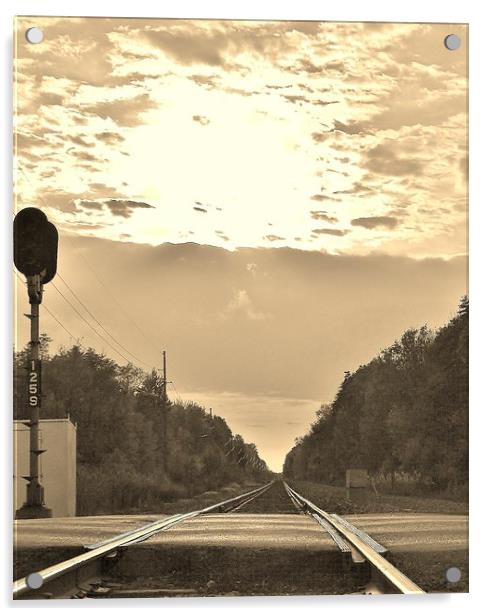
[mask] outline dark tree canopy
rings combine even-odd
[[[270,473],[265,463],[259,456],[254,444],[246,444],[240,435],[234,435],[222,417],[209,415],[198,403],[165,400],[163,381],[157,372],[146,373],[131,365],[119,366],[112,360],[90,348],[85,349],[78,345],[60,350],[54,355],[48,354],[49,338],[42,337],[43,385],[42,418],[69,418],[77,424],[77,511],[78,515],[156,507],[164,501],[196,494],[235,482],[268,480]],[[28,353],[24,350],[14,357],[14,415],[17,420],[27,418],[25,374]]]
[[[365,467],[372,477],[403,473],[413,478],[419,485],[435,491],[455,492],[468,485],[468,341],[469,313],[468,300],[465,296],[461,301],[456,316],[445,326],[434,333],[425,327],[407,330],[401,338],[367,364],[360,366],[354,373],[347,373],[332,404],[322,406],[308,434],[297,441],[295,447],[287,455],[284,465],[284,474],[289,477],[335,484],[343,484],[346,468]]]

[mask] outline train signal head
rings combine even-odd
[[[14,220],[14,262],[17,269],[26,276],[41,275],[41,283],[47,283],[56,275],[57,258],[58,234],[55,226],[49,222],[45,214],[37,208],[30,207],[19,211]]]
[[[54,224],[48,221],[44,228],[45,252],[45,271],[42,277],[42,283],[45,284],[51,281],[56,274],[57,266],[58,235],[58,231]]]

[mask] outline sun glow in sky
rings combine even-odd
[[[467,26],[461,25],[19,17],[16,24],[15,206],[40,206],[60,229],[59,271],[107,328],[146,364],[159,366],[159,345],[167,349],[172,377],[181,394],[211,407],[248,440],[254,441],[271,467],[279,471],[285,454],[309,425],[321,403],[332,400],[345,372],[367,361],[409,327],[440,325],[450,317],[466,287],[467,221]],[[121,361],[47,284],[44,302],[70,333],[46,313],[44,324],[56,347],[79,340]],[[17,334],[20,347],[27,341],[25,290],[19,285]],[[23,34],[33,24],[44,29],[44,42],[28,45]],[[442,45],[447,32],[460,35],[463,47],[451,53]],[[127,314],[155,340],[151,348],[133,328]],[[115,296],[126,312],[112,302]]]
[[[18,206],[39,202],[40,195],[63,230],[104,238],[153,244],[192,241],[233,249],[239,246],[289,246],[309,250],[362,254],[375,250],[416,256],[464,254],[465,248],[466,182],[466,98],[465,47],[454,53],[443,48],[446,25],[345,24],[310,22],[250,22],[35,18],[46,34],[40,46],[26,44],[23,34],[30,20],[18,19],[17,101]],[[465,27],[452,27],[465,41]]]

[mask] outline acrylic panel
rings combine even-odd
[[[99,598],[468,592],[468,426],[467,167],[468,27],[463,24],[365,23],[42,17],[20,17],[15,20],[14,263],[15,313],[14,396],[14,598]]]

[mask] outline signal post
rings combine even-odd
[[[26,315],[30,320],[30,331],[29,356],[27,370],[27,393],[29,420],[25,422],[29,429],[29,475],[22,477],[27,480],[26,500],[22,507],[16,511],[16,519],[51,517],[52,511],[44,505],[44,489],[40,481],[39,458],[44,451],[40,447],[39,428],[41,401],[41,367],[39,325],[39,312],[43,291],[43,285],[51,281],[56,274],[58,234],[56,228],[47,218],[43,212],[36,208],[25,208],[18,213],[14,221],[14,261],[17,269],[26,276],[28,295],[31,311]]]

